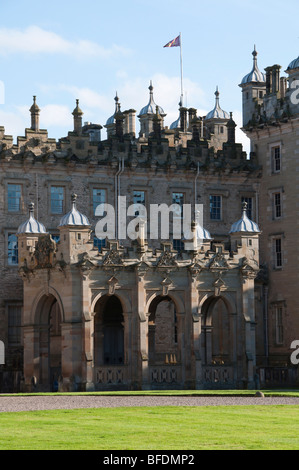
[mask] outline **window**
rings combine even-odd
[[[137,190],[133,191],[133,204],[135,205],[140,204],[144,206],[145,206],[145,191],[135,191]],[[139,211],[136,211],[135,214],[136,217],[140,216],[139,215]]]
[[[64,206],[64,187],[52,186],[51,189],[51,213],[54,214],[63,214]]]
[[[253,201],[252,197],[242,197],[242,201],[241,199],[242,205],[244,202],[247,203],[247,215],[250,220],[253,220]]]
[[[106,247],[106,239],[100,239],[96,237],[94,237],[94,247],[98,249],[99,252],[104,248]]]
[[[184,242],[182,240],[174,239],[173,242],[173,249],[179,252],[180,254],[184,249]]]
[[[98,205],[106,203],[106,191],[102,189],[93,189],[93,213],[95,214],[96,209]]]
[[[184,195],[185,194],[176,192],[172,194],[172,204],[175,204],[179,206],[180,208],[177,210],[179,211],[174,211],[173,214],[174,218],[182,218],[183,214],[184,196]]]
[[[276,219],[281,218],[282,214],[282,202],[281,193],[274,193],[273,196],[274,214],[274,218]]]
[[[211,195],[210,198],[210,219],[213,220],[221,220],[221,196],[217,195]]]
[[[283,307],[278,305],[276,305],[275,308],[275,326],[276,340],[276,344],[283,344]]]
[[[280,237],[278,237],[273,239],[274,258],[274,267],[277,269],[282,268],[283,263],[282,254],[282,238]]]
[[[263,91],[259,91],[259,98],[262,99],[263,97]]]
[[[7,200],[8,212],[20,212],[21,208],[21,200],[22,194],[21,185],[17,184],[8,184],[7,187]]]
[[[13,304],[7,306],[8,318],[8,343],[10,347],[20,346],[21,342],[21,306],[19,305],[13,305]]]
[[[272,169],[272,172],[275,173],[280,173],[281,169],[281,147],[279,146],[275,146],[271,148]]]
[[[8,258],[8,265],[10,266],[14,266],[18,265],[18,241],[17,236],[13,234],[9,234],[8,237],[8,252],[7,250]]]

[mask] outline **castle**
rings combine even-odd
[[[297,190],[299,117],[299,105],[296,99],[296,81],[299,77],[299,58],[287,67],[288,78],[280,78],[280,66],[268,67],[264,75],[259,69],[254,49],[252,70],[240,83],[243,99],[243,130],[252,142],[249,156],[236,141],[234,116],[221,109],[218,87],[214,108],[206,116],[198,117],[196,109],[180,106],[178,119],[168,128],[164,123],[166,112],[154,102],[154,84],[150,83],[148,104],[138,113],[133,109],[122,111],[119,97],[115,96],[115,111],[106,123],[107,139],[101,140],[102,125],[83,122],[83,114],[78,99],[73,113],[74,129],[57,141],[39,126],[40,111],[35,96],[30,110],[31,126],[15,143],[0,126],[0,161],[2,172],[0,190],[1,236],[0,340],[5,347],[5,364],[0,365],[0,391],[81,391],[85,390],[187,388],[255,388],[259,386],[292,385],[297,381],[297,370],[290,362],[290,346],[299,331],[295,290],[298,275],[296,246],[298,194]],[[123,209],[119,202],[124,196],[138,218],[138,208],[164,204],[179,208],[172,216],[181,223],[183,206],[188,204],[194,217],[188,237],[175,238],[171,222],[169,237],[151,240],[147,224],[140,220],[134,241],[125,236],[124,228],[120,222]],[[113,238],[96,236],[97,208],[101,203],[115,207],[115,234]],[[203,207],[202,220],[195,217],[197,204]],[[136,114],[140,125],[140,132],[136,136]]]

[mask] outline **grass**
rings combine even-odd
[[[194,407],[110,408],[75,410],[62,410],[35,412],[0,413],[0,450],[172,450],[299,450],[299,406],[261,406],[239,407]]]

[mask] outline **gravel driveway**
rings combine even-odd
[[[0,412],[12,412],[63,409],[98,408],[129,407],[175,406],[238,406],[261,405],[299,405],[299,398],[291,397],[273,397],[269,398],[251,397],[185,397],[163,396],[164,397],[153,396],[149,397],[145,396],[86,396],[58,396],[53,395],[40,397],[39,396],[15,397],[0,397]]]

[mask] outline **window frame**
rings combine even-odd
[[[222,220],[222,213],[223,209],[222,196],[221,194],[210,194],[209,197],[209,207],[210,221],[214,222],[218,222]],[[212,216],[212,208],[216,206],[212,206],[212,198],[219,198],[219,207],[216,207],[217,213],[219,210],[219,219],[217,216],[217,218]]]
[[[171,198],[171,203],[172,205],[176,204],[180,206],[181,210],[181,211],[180,215],[174,212],[173,213],[173,218],[182,220],[183,218],[183,210],[186,199],[186,195],[184,192],[180,191],[172,191]],[[181,196],[182,200],[181,202],[177,202],[176,198],[173,196],[177,195]]]
[[[274,265],[274,269],[277,270],[281,270],[283,267],[283,237],[281,236],[275,236],[272,238]],[[280,251],[277,250],[278,245],[278,241],[280,244]]]
[[[65,212],[65,207],[66,193],[66,189],[64,185],[54,184],[54,183],[50,185],[50,191],[49,189],[50,195],[50,202],[49,207],[51,215],[60,216],[62,216]],[[52,205],[53,201],[52,196],[52,189],[54,189],[55,188],[59,188],[63,190],[63,197],[61,207],[61,212],[59,212],[53,211],[53,207]]]
[[[282,147],[281,142],[279,143],[275,143],[271,144],[270,149],[271,169],[272,175],[279,174],[282,172]],[[279,158],[276,157],[276,150],[278,150],[279,148]],[[277,162],[279,162],[279,170],[277,167]]]
[[[19,267],[18,266],[19,258],[19,254],[18,239],[16,235],[16,232],[8,231],[7,230],[6,239],[6,263],[8,267],[13,268]],[[16,241],[16,248],[10,248],[9,249],[10,238],[11,236],[15,237]],[[16,249],[16,255],[10,255],[10,250],[11,252],[15,249]],[[16,262],[11,264],[10,259],[14,259],[12,258],[16,258]]]
[[[273,203],[273,219],[276,220],[281,219],[283,215],[283,213],[282,208],[283,210],[282,204],[283,200],[281,191],[277,191],[272,193]],[[279,196],[279,203],[277,200],[277,196]]]
[[[92,201],[92,213],[94,217],[95,215],[96,207],[100,204],[107,203],[107,189],[100,187],[94,187],[94,185],[91,189]],[[104,196],[104,201],[102,202],[97,203],[97,205],[95,208],[95,197],[94,193],[95,191],[99,191],[103,192]]]
[[[7,209],[7,212],[13,214],[18,214],[22,213],[23,205],[23,186],[21,183],[17,182],[8,182],[6,186],[6,201],[7,201],[6,205]],[[10,205],[9,189],[10,186],[17,186],[20,188],[19,205],[17,209],[16,210],[10,209],[9,205]]]
[[[246,196],[242,195],[241,198],[241,208],[244,202],[248,203],[247,204],[247,215],[250,220],[254,220],[254,216],[253,212],[254,206],[254,200],[252,196]]]
[[[8,342],[8,347],[20,347],[22,343],[22,303],[17,301],[8,301],[5,303],[5,307],[7,322],[7,330],[8,334],[7,338]],[[17,319],[16,325],[10,324],[10,317],[9,310],[11,307],[18,308],[19,310],[19,315]],[[18,340],[17,342],[12,342],[11,339],[10,329],[15,328],[19,329],[17,336]]]

